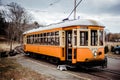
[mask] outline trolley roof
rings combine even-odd
[[[77,20],[70,20],[58,23],[48,25],[48,26],[41,27],[30,30],[27,31],[22,34],[25,34],[39,31],[52,29],[56,28],[60,28],[72,26],[81,25],[87,25],[100,26],[105,26],[99,22],[95,20],[87,19],[81,19]]]

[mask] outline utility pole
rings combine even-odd
[[[76,19],[76,0],[74,0],[74,19]]]
[[[69,19],[69,18],[74,12],[74,19],[76,19],[76,9],[78,6],[82,1],[83,0],[80,0],[76,5],[76,0],[74,0],[74,8],[67,18],[65,19]]]

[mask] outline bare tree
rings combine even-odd
[[[16,3],[13,2],[7,5],[8,7],[7,6],[8,10],[8,11],[5,12],[5,14],[7,22],[9,22],[9,24],[7,30],[8,35],[11,45],[10,50],[12,50],[12,43],[14,40],[20,42],[22,38],[22,34],[24,30],[24,25],[25,25],[31,20],[31,16],[29,15],[28,14],[25,9]]]
[[[119,41],[120,37],[120,33],[110,33],[106,34],[106,39],[109,43],[109,41],[115,42],[113,41]]]
[[[0,10],[0,35],[6,35],[5,28],[6,30],[6,24],[5,19],[2,14],[2,12],[4,11]]]
[[[46,26],[42,24],[40,24],[36,21],[34,21],[34,24],[35,28],[44,27]]]

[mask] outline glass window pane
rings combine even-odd
[[[98,39],[97,30],[91,30],[91,46],[97,46],[98,43]]]
[[[88,31],[80,31],[80,46],[88,46]]]
[[[99,32],[99,45],[102,46],[103,44],[103,31],[101,29]]]
[[[59,36],[59,31],[56,31],[55,34],[55,36]]]

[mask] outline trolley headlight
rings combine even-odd
[[[96,57],[97,56],[97,52],[95,51],[94,53],[94,57]]]

